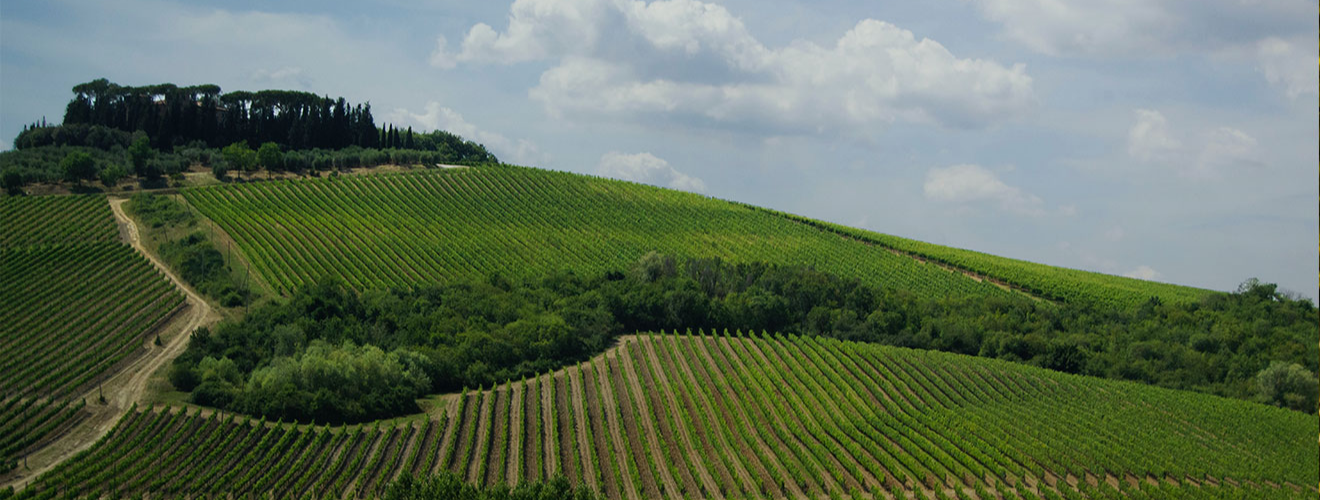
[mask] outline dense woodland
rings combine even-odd
[[[1278,294],[1273,285],[1249,282],[1236,294],[1218,294],[1189,305],[1167,305],[1153,301],[1137,310],[1122,312],[998,297],[922,300],[904,291],[872,287],[805,267],[726,263],[716,259],[678,260],[652,252],[627,270],[589,278],[563,272],[516,284],[497,275],[483,281],[405,290],[353,291],[329,280],[296,292],[288,302],[257,308],[242,321],[222,323],[212,331],[198,331],[171,371],[171,380],[196,402],[268,417],[321,422],[352,422],[392,416],[416,409],[412,400],[427,394],[490,385],[546,372],[604,351],[619,334],[693,328],[794,333],[1000,358],[1067,372],[1135,381],[1259,401],[1311,412],[1316,409],[1317,315],[1314,305]]]

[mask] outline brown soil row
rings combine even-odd
[[[672,474],[669,475],[672,481],[682,481],[682,493],[697,491],[697,484],[692,472],[695,466],[690,466],[693,457],[691,448],[682,446],[679,433],[673,429],[672,407],[667,400],[662,400],[662,393],[668,395],[657,386],[644,356],[645,347],[639,342],[631,342],[625,360],[625,366],[634,380],[634,389],[647,397],[639,399],[643,410],[653,417],[642,421],[646,424],[654,424],[648,433],[665,443],[663,447],[654,447],[658,456],[663,455],[665,463],[675,464],[679,476],[678,480],[673,480]],[[680,490],[672,490],[676,496],[680,494]],[[671,484],[666,488],[674,488]]]
[[[524,462],[523,451],[523,441],[525,433],[523,417],[525,406],[524,396],[525,386],[521,384],[510,384],[509,422],[505,468],[503,472],[504,483],[515,486],[521,479],[522,470],[520,466]]]

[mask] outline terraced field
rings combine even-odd
[[[63,495],[203,494],[213,497],[272,491],[277,497],[371,497],[402,472],[452,471],[478,484],[515,483],[562,474],[614,498],[909,498],[1147,498],[1315,498],[1320,461],[1309,441],[1295,438],[1314,432],[1314,416],[1232,400],[1071,375],[959,355],[799,337],[646,335],[625,338],[621,345],[586,363],[548,375],[457,396],[433,420],[394,427],[300,428],[190,411],[151,409],[132,412],[103,442],[39,479],[19,497],[48,498]]]
[[[514,167],[489,167],[410,174],[343,177],[323,180],[266,182],[184,190],[186,199],[227,231],[265,279],[283,292],[325,276],[336,277],[358,289],[412,285],[461,278],[484,278],[492,273],[515,277],[567,270],[590,274],[625,268],[650,250],[677,256],[717,257],[736,262],[760,261],[812,265],[819,269],[932,296],[1007,294],[999,288],[863,244],[727,202],[692,194],[572,174]]]

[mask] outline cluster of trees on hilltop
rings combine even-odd
[[[74,97],[67,105],[63,121],[65,125],[101,125],[125,131],[142,130],[150,136],[154,147],[162,149],[200,139],[215,148],[238,141],[258,143],[276,142],[300,149],[311,148],[338,149],[349,146],[376,147],[380,140],[369,105],[352,105],[343,98],[333,99],[306,92],[277,90],[222,92],[219,86],[210,84],[180,87],[173,84],[138,86],[121,86],[103,78],[73,86]]]
[[[170,379],[196,402],[274,418],[339,422],[393,416],[424,394],[485,386],[549,371],[600,353],[621,333],[680,329],[763,331],[815,335],[999,358],[1057,370],[1213,393],[1315,411],[1318,331],[1314,305],[1277,294],[1271,285],[1254,284],[1235,294],[1219,294],[1192,305],[1149,304],[1139,310],[1122,312],[994,297],[929,300],[902,291],[872,287],[808,268],[757,263],[733,264],[711,259],[679,260],[651,253],[627,270],[589,278],[563,272],[516,284],[496,275],[484,281],[415,289],[355,292],[330,281],[298,290],[286,304],[271,304],[253,311],[241,322],[221,323],[214,331],[200,330],[172,368]],[[364,384],[328,374],[364,369],[383,377]]]
[[[150,138],[152,148],[165,149],[200,141],[215,149],[238,142],[254,145],[273,142],[289,150],[319,149],[336,150],[349,147],[411,149],[439,151],[462,157],[482,157],[473,161],[496,161],[483,146],[442,131],[414,134],[410,128],[376,127],[370,104],[352,104],[342,97],[334,99],[302,91],[276,90],[222,92],[219,86],[210,84],[181,87],[170,83],[144,86],[123,86],[101,79],[73,86],[74,98],[66,105],[63,126],[101,126],[128,132],[142,131]],[[51,127],[33,126],[26,129],[15,142],[16,149],[58,143],[58,132]]]
[[[240,176],[254,170],[306,172],[374,166],[391,163],[404,165],[445,163],[478,164],[500,163],[497,157],[480,144],[442,130],[415,133],[410,127],[376,126],[369,104],[352,105],[343,98],[332,99],[305,92],[274,90],[222,93],[217,85],[178,86],[171,84],[126,87],[101,79],[75,86],[62,124],[35,123],[25,127],[14,140],[15,150],[0,154],[0,186],[17,195],[26,184],[65,181],[75,185],[99,180],[109,187],[130,176],[150,185],[165,176],[179,176],[195,164],[211,168],[219,179],[236,170]],[[252,151],[253,162],[239,161],[247,155],[224,155],[222,148]],[[262,147],[280,153],[257,161],[256,154]]]

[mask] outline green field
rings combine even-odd
[[[336,277],[359,289],[441,282],[457,278],[482,279],[494,272],[513,278],[564,270],[590,274],[624,268],[649,251],[741,262],[759,261],[812,265],[819,269],[929,296],[1007,294],[1001,289],[865,245],[723,201],[692,194],[578,175],[513,167],[486,167],[412,174],[344,177],[323,180],[266,182],[184,190],[186,199],[230,234],[260,274],[283,292],[323,277]]]
[[[113,242],[118,240],[118,231],[111,210],[104,196],[80,196],[6,197],[0,199],[0,249],[22,247],[35,245],[85,242]]]
[[[52,498],[59,494],[235,496],[272,491],[277,497],[368,497],[378,494],[389,480],[405,472],[451,471],[476,484],[518,483],[559,475],[613,498],[883,498],[916,492],[946,498],[1045,498],[1314,498],[1320,463],[1308,438],[1314,430],[1314,416],[1239,401],[1065,374],[965,356],[802,337],[645,335],[625,338],[619,347],[577,367],[452,398],[430,420],[399,426],[293,427],[187,410],[135,410],[98,445],[40,478],[19,497]]]
[[[859,231],[693,194],[568,173],[502,166],[393,175],[342,177],[333,179],[252,183],[184,190],[187,200],[229,233],[265,279],[284,292],[322,277],[338,277],[358,289],[411,285],[460,278],[482,278],[493,272],[514,278],[567,269],[586,274],[625,267],[647,251],[696,257],[716,257],[735,262],[760,261],[806,265],[873,284],[909,290],[924,297],[1010,294],[998,287],[885,250],[885,246],[942,260],[995,277],[1055,300],[1130,305],[1155,297],[1181,303],[1209,293],[1204,290],[1027,263]]]
[[[1104,304],[1120,307],[1135,307],[1155,297],[1173,303],[1191,303],[1215,292],[1196,288],[1052,266],[991,255],[979,252],[954,248],[807,219],[789,214],[770,211],[789,219],[805,223],[833,232],[967,270],[1002,281],[1036,295],[1054,300],[1076,303]]]

